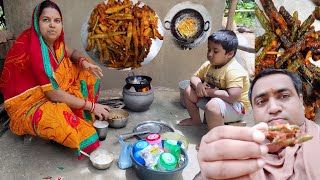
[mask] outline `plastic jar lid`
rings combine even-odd
[[[167,143],[171,145],[177,145],[177,141],[175,140],[166,140],[166,144]]]
[[[164,146],[165,150],[170,152],[171,150],[175,149],[178,145],[177,146],[177,141],[173,140],[165,140],[164,142]]]
[[[159,134],[152,134],[148,136],[147,135],[146,139],[148,142],[157,141],[159,141],[161,137]]]
[[[177,161],[175,157],[175,156],[170,153],[164,152],[166,153],[162,153],[160,156],[159,161],[160,167],[161,165],[164,169],[168,170],[171,170],[175,168],[177,163]]]
[[[135,142],[134,148],[134,152],[137,152],[142,150],[148,146],[150,144],[148,142],[144,140],[142,140],[138,141],[136,144]]]

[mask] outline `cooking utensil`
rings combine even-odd
[[[148,130],[140,132],[138,132],[128,133],[119,135],[119,137],[120,137],[124,140],[125,140],[135,135],[145,134],[148,133],[152,133]]]
[[[184,43],[192,43],[204,33],[202,32],[205,32],[209,30],[210,28],[210,22],[208,21],[204,22],[203,16],[196,10],[194,9],[184,9],[175,14],[171,21],[165,21],[164,26],[165,29],[170,30],[172,34],[176,39],[178,41]],[[196,32],[193,36],[189,37],[185,37],[181,34],[179,33],[178,28],[179,24],[185,20],[187,18],[191,18],[195,20],[196,26],[195,28],[197,28]],[[168,26],[169,23],[169,28]]]
[[[91,162],[94,167],[101,170],[106,169],[110,167],[112,163],[114,158],[113,154],[106,150],[102,149],[98,149],[94,151],[93,151],[90,155],[85,152],[81,150],[80,149],[80,153],[81,153],[89,158]]]
[[[90,154],[90,160],[93,166],[96,168],[101,170],[106,169],[110,167],[112,163],[114,158],[113,154],[106,150],[102,149],[98,149],[94,151]]]
[[[125,105],[123,101],[124,101],[122,97],[113,97],[111,98],[102,98],[97,101],[97,103],[105,105],[107,105],[113,109],[120,109],[124,108]]]
[[[85,152],[81,150],[80,151],[81,153],[86,156],[90,158],[90,155]]]
[[[113,118],[114,116],[114,119],[110,119],[109,122],[110,122],[109,126],[115,128],[122,128],[126,126],[128,122],[129,116],[129,115],[128,111],[127,111],[123,109],[112,109],[108,112],[110,113],[110,118]]]
[[[93,125],[95,128],[99,137],[100,142],[101,141],[105,140],[107,135],[109,123],[107,121],[103,121],[95,120],[93,124]]]
[[[134,72],[130,71],[128,74],[128,76],[125,80],[127,84],[125,86],[126,89],[130,89],[133,86],[138,93],[139,89],[144,89],[142,88],[150,87],[150,82],[151,84],[152,79],[151,77],[139,75],[135,75]],[[130,76],[130,73],[132,73],[132,76]]]
[[[174,129],[171,127],[166,123],[158,120],[159,121],[144,121],[136,125],[136,128],[135,126],[134,131],[142,132],[142,129],[154,129],[154,127],[156,127],[160,126],[160,131],[156,133],[159,134],[161,134],[167,132],[174,132]],[[145,133],[147,134],[143,134],[137,135],[138,139],[144,139],[149,135],[153,133]]]
[[[162,128],[160,125],[152,125],[148,124],[144,124],[142,125],[137,126],[139,125],[137,125],[134,129],[132,133],[121,134],[120,136],[124,137],[123,138],[123,139],[127,139],[135,135],[137,135],[139,137],[138,135],[144,136],[143,135],[149,136],[147,135],[152,134],[157,134],[161,132]]]

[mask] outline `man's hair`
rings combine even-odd
[[[298,95],[298,96],[302,94],[302,82],[299,76],[296,74],[292,72],[285,69],[265,69],[255,76],[252,82],[250,87],[249,92],[248,94],[251,105],[252,105],[252,91],[255,84],[257,80],[258,80],[263,77],[274,74],[282,74],[286,75],[290,77],[296,91]]]
[[[225,29],[224,30],[220,30],[214,33],[208,37],[208,41],[212,41],[216,43],[221,44],[221,45],[226,52],[227,53],[234,51],[234,55],[235,55],[237,50],[238,44],[238,39],[236,35],[233,31]]]
[[[61,18],[62,18],[62,14],[60,8],[53,2],[49,0],[44,0],[46,1],[41,2],[39,6],[39,10],[37,15],[38,21],[42,13],[43,9],[50,7],[51,8],[56,9],[59,13]]]

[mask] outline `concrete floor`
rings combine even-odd
[[[199,171],[199,166],[197,160],[197,153],[194,146],[199,143],[202,136],[206,133],[207,129],[205,125],[198,127],[183,127],[176,125],[176,121],[183,119],[188,117],[188,112],[179,104],[179,89],[169,89],[161,87],[155,87],[155,100],[148,111],[138,113],[130,111],[130,119],[128,124],[125,128],[119,129],[115,129],[109,128],[108,136],[106,140],[101,142],[101,148],[109,150],[114,154],[116,158],[110,168],[106,170],[97,170],[90,164],[89,159],[85,157],[81,160],[77,160],[76,150],[65,147],[52,141],[40,140],[34,140],[28,143],[24,142],[24,138],[16,135],[8,130],[0,139],[0,179],[5,179],[9,180],[13,179],[34,180],[42,179],[47,176],[49,176],[56,180],[61,177],[66,180],[69,179],[94,180],[106,179],[119,180],[126,179],[133,180],[138,179],[135,174],[132,168],[125,170],[118,169],[117,162],[121,146],[117,141],[117,135],[132,131],[135,125],[142,121],[160,119],[165,121],[173,127],[175,131],[183,133],[188,139],[190,143],[188,150],[189,162],[188,166],[183,170],[183,180],[191,180]],[[118,90],[101,91],[101,97],[114,97],[121,96],[122,91]],[[250,110],[244,119],[248,122],[248,126],[252,126],[253,123]],[[129,141],[134,142],[138,140],[133,138]]]

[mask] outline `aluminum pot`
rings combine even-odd
[[[132,92],[128,90],[124,87],[123,90],[123,99],[126,106],[128,108],[133,111],[139,112],[146,111],[152,103],[154,99],[154,93],[153,89],[148,90],[150,91],[144,92]]]
[[[204,33],[202,32],[208,31],[210,28],[210,22],[208,21],[204,22],[203,16],[197,10],[193,9],[183,9],[174,15],[171,21],[165,21],[164,26],[165,29],[170,30],[175,39],[180,42],[185,43],[192,43]],[[195,20],[196,24],[197,31],[196,32],[193,36],[189,37],[185,37],[181,34],[179,33],[178,28],[179,24],[187,17],[190,17]]]

